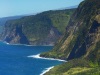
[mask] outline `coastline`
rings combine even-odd
[[[40,54],[35,54],[37,55],[30,55],[26,57],[32,58],[41,59],[50,60],[54,60],[58,61],[67,62],[66,60],[57,59],[51,58],[40,57]],[[43,75],[48,72],[53,68],[55,67],[53,66],[46,68],[42,71],[40,75]],[[10,44],[4,41],[0,41],[8,45],[16,45],[29,46],[35,46],[37,45],[32,45],[20,44]],[[50,45],[45,45],[48,46]]]
[[[33,45],[21,44],[11,44],[5,41],[1,41],[0,39],[0,42],[2,42],[8,45],[17,45],[28,46],[55,46],[53,45]]]
[[[31,55],[26,57],[30,58],[41,59],[50,60],[54,60],[58,61],[67,62],[66,60],[57,59],[51,58],[40,57],[40,54],[36,54],[38,55]],[[54,66],[50,66],[52,67],[46,68],[45,71],[44,69],[40,75],[43,75],[48,72],[53,68],[54,68]]]
[[[40,57],[40,54],[35,54],[37,55],[31,55],[26,57],[32,58],[41,59],[50,60],[54,60],[58,61],[67,62],[66,60],[57,59],[51,58]]]
[[[48,68],[45,69],[45,71],[44,69],[40,75],[43,75],[48,72],[53,68],[55,67],[53,66]]]
[[[36,54],[38,55],[31,55],[26,57],[32,58],[41,59],[50,60],[54,60],[58,61],[67,62],[66,60],[57,59],[51,58],[40,57],[40,54]],[[40,75],[43,75],[48,72],[53,68],[54,68],[54,66],[50,66],[52,67],[46,68],[45,71],[44,69]]]

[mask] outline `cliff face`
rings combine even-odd
[[[53,50],[45,54],[45,53],[41,55],[44,56],[58,58],[63,59],[67,59],[67,60],[80,57],[87,53],[88,49],[94,44],[98,42],[96,41],[99,41],[99,32],[98,34],[99,30],[100,22],[99,23],[100,17],[100,3],[99,3],[100,1],[98,0],[86,0],[82,2],[79,6],[75,12],[72,16],[67,27],[66,26],[66,31],[62,39],[60,39],[56,45]]]
[[[11,20],[19,19],[24,16],[10,16],[12,17],[8,17],[0,18],[0,36],[3,31],[3,28],[6,22],[6,21]]]
[[[3,34],[2,36],[3,36],[5,41],[9,43],[16,44],[29,44],[27,37],[23,34],[22,29],[22,25],[21,27],[17,27],[14,29],[10,31],[8,30],[4,31],[8,33]],[[7,35],[6,36],[6,34],[7,34]]]
[[[100,0],[84,0],[79,6],[71,18],[67,27],[66,28],[66,32],[62,39],[61,38],[55,46],[54,49],[49,52],[48,52],[41,54],[41,56],[48,57],[50,57],[62,59],[69,60],[68,62],[63,64],[56,67],[51,70],[49,70],[51,71],[45,74],[48,75],[100,75]]]
[[[1,39],[9,43],[14,44],[25,44],[40,45],[54,45],[56,41],[60,38],[65,31],[65,27],[66,27],[70,18],[70,17],[74,11],[76,9],[67,9],[69,10],[64,10],[50,11],[44,12],[36,15],[24,17],[20,19],[7,21],[4,28],[4,31],[3,31]]]

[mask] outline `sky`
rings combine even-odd
[[[14,16],[18,15],[33,14],[40,12],[51,10],[63,8],[72,6],[76,5],[80,5],[78,4],[84,0],[0,0],[0,18],[3,17]]]

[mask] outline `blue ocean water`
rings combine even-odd
[[[63,63],[63,62],[55,60],[51,60],[43,59],[35,58],[27,57],[31,55],[36,55],[41,53],[44,52],[51,50],[53,47],[51,46],[32,46],[16,45],[8,45],[4,43],[0,42],[0,75],[39,75],[47,68],[52,67],[50,66],[55,66],[59,64]]]

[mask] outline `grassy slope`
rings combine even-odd
[[[25,35],[28,39],[30,41],[34,41],[45,38],[49,33],[52,27],[53,27],[58,30],[59,33],[62,34],[65,32],[65,28],[68,24],[68,22],[70,18],[70,17],[75,10],[76,9],[70,9],[66,10],[68,9],[64,10],[50,11],[49,11],[41,13],[36,15],[24,17],[20,19],[16,20],[9,21],[7,22],[5,28],[7,29],[5,30],[11,31],[18,26],[18,27],[22,26],[22,30]]]
[[[63,59],[73,59],[69,61],[68,62],[61,65],[57,66],[51,70],[47,73],[44,75],[100,75],[100,35],[100,17],[98,13],[99,13],[100,9],[100,0],[86,0],[82,2],[75,13],[74,14],[69,23],[68,27],[66,28],[67,30],[64,36],[61,40],[59,40],[57,45],[55,46],[53,50],[47,53],[44,53],[40,55],[46,57],[51,57]]]
[[[44,75],[100,75],[100,42],[99,43],[98,42],[96,46],[92,51],[92,53],[88,54],[90,55],[84,58],[80,58],[71,60],[61,65],[55,67],[47,73]]]
[[[99,4],[100,6],[99,0],[95,1],[94,0],[90,1],[91,0],[85,0],[87,1],[83,1],[80,5],[77,10],[73,15],[69,23],[69,24],[66,29],[66,32],[62,39],[58,41],[58,42],[53,49],[53,50],[47,53],[45,53],[41,54],[41,56],[58,58],[63,59],[67,59],[69,55],[71,52],[75,54],[72,54],[76,56],[73,56],[73,58],[77,58],[78,57],[77,54],[79,54],[78,50],[79,51],[80,51],[82,47],[83,50],[81,51],[84,51],[82,55],[84,55],[86,51],[86,47],[85,46],[89,45],[93,42],[90,42],[95,40],[90,39],[89,34],[93,34],[88,32],[91,30],[89,30],[92,26],[94,23],[96,16],[98,16],[97,13],[98,13],[100,9],[99,8]],[[91,37],[95,39],[97,38]],[[89,40],[88,38],[89,36]],[[76,54],[75,52],[76,50]],[[90,9],[92,10],[89,10]],[[94,33],[95,35],[95,32]]]

